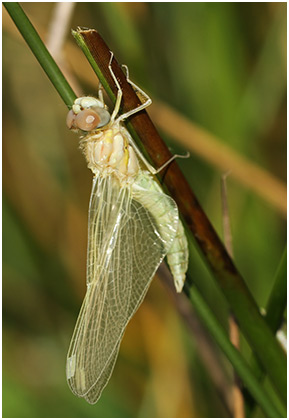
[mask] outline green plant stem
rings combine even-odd
[[[217,343],[228,358],[241,379],[248,389],[251,394],[267,416],[275,418],[276,417],[286,417],[286,410],[284,407],[281,413],[277,410],[269,395],[259,383],[249,365],[244,359],[236,348],[232,344],[228,338],[226,331],[221,326],[218,322],[196,287],[193,286],[185,288],[185,291],[198,314]]]
[[[287,245],[284,250],[274,278],[273,286],[266,308],[266,313],[265,318],[274,335],[280,327],[282,323],[283,317],[287,302]],[[260,384],[263,380],[265,375],[259,362],[253,353],[250,363],[256,378],[260,381]],[[248,414],[252,413],[255,407],[255,402],[249,394],[246,398],[246,403]]]
[[[57,65],[40,38],[38,34],[18,2],[3,2],[4,5],[14,22],[20,32],[52,83],[68,108],[70,109],[76,97],[75,94]]]
[[[267,323],[273,332],[276,333],[282,323],[283,317],[287,302],[287,245],[284,250],[278,267],[276,273],[272,290],[267,304],[266,311],[265,319]]]
[[[255,301],[224,247],[175,161],[166,170],[162,180],[170,193],[177,203],[180,211],[190,231],[187,230],[189,246],[193,247],[196,243],[205,261],[221,288],[235,316],[242,331],[282,399],[286,401],[287,394],[286,389],[287,380],[286,375],[286,358],[284,352],[260,313]],[[111,56],[111,52],[97,31],[93,30],[79,30],[73,32],[74,37],[84,52],[111,100],[115,102],[117,89],[109,71],[108,66]],[[145,156],[149,155],[150,160],[156,168],[167,162],[171,156],[148,116],[147,112],[143,111],[132,116],[126,125],[138,146]],[[112,61],[112,68],[121,86],[123,95],[122,112],[126,112],[137,107],[141,102],[128,82],[122,70],[114,57]]]

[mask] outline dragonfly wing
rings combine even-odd
[[[111,355],[110,359],[108,360],[105,368],[100,376],[98,381],[96,382],[94,386],[92,386],[85,396],[86,402],[87,400],[90,404],[94,404],[97,402],[101,395],[102,391],[108,382],[116,362],[119,350],[121,340],[119,342],[115,349]]]
[[[80,397],[84,397],[89,403],[95,403],[98,399],[112,372],[117,356],[121,340],[126,326],[143,299],[153,276],[165,255],[175,236],[178,222],[178,214],[175,206],[167,205],[168,233],[161,230],[149,210],[138,200],[133,199],[132,189],[128,186],[121,187],[114,177],[110,176],[105,178],[95,177],[91,197],[89,215],[89,229],[87,279],[87,291],[74,332],[68,354],[67,365],[67,377],[69,385],[73,392]],[[145,195],[149,203],[158,202],[163,194],[158,191],[138,191],[139,196]]]

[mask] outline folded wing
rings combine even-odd
[[[131,186],[120,187],[119,183],[113,176],[103,177],[94,178],[90,203],[87,264],[87,290],[72,338],[67,359],[67,378],[69,386],[75,394],[93,404],[98,400],[111,375],[117,356],[121,340],[126,326],[144,298],[152,278],[175,238],[178,222],[178,212],[174,201],[160,191],[154,191],[141,188],[133,195]],[[162,206],[161,211],[166,211],[166,225],[160,226],[149,210],[150,206],[158,206],[159,202]]]

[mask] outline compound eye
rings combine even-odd
[[[70,129],[73,127],[74,123],[75,115],[73,111],[71,110],[70,110],[67,115],[66,122],[67,127]]]
[[[87,109],[80,112],[76,116],[74,122],[75,127],[80,129],[84,131],[90,131],[96,128],[100,122],[100,118],[96,112],[90,109]]]
[[[100,119],[99,123],[97,128],[100,128],[105,126],[109,123],[111,116],[109,112],[105,109],[104,108],[94,107],[94,108],[98,115]]]

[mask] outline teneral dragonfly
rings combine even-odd
[[[112,54],[109,69],[118,89],[116,104],[111,116],[104,102],[101,88],[97,97],[81,97],[76,99],[67,117],[68,127],[81,133],[80,144],[88,164],[94,175],[89,210],[87,265],[87,290],[75,328],[68,353],[66,370],[68,383],[73,393],[92,404],[97,402],[112,373],[114,367],[125,328],[143,300],[152,279],[162,260],[166,255],[178,293],[182,290],[188,263],[188,250],[186,238],[175,201],[165,194],[153,174],[156,172],[139,152],[123,122],[126,118],[148,106],[151,102],[150,98],[127,77],[128,82],[147,100],[138,107],[125,114],[118,116],[122,95],[122,90],[111,68]]]

